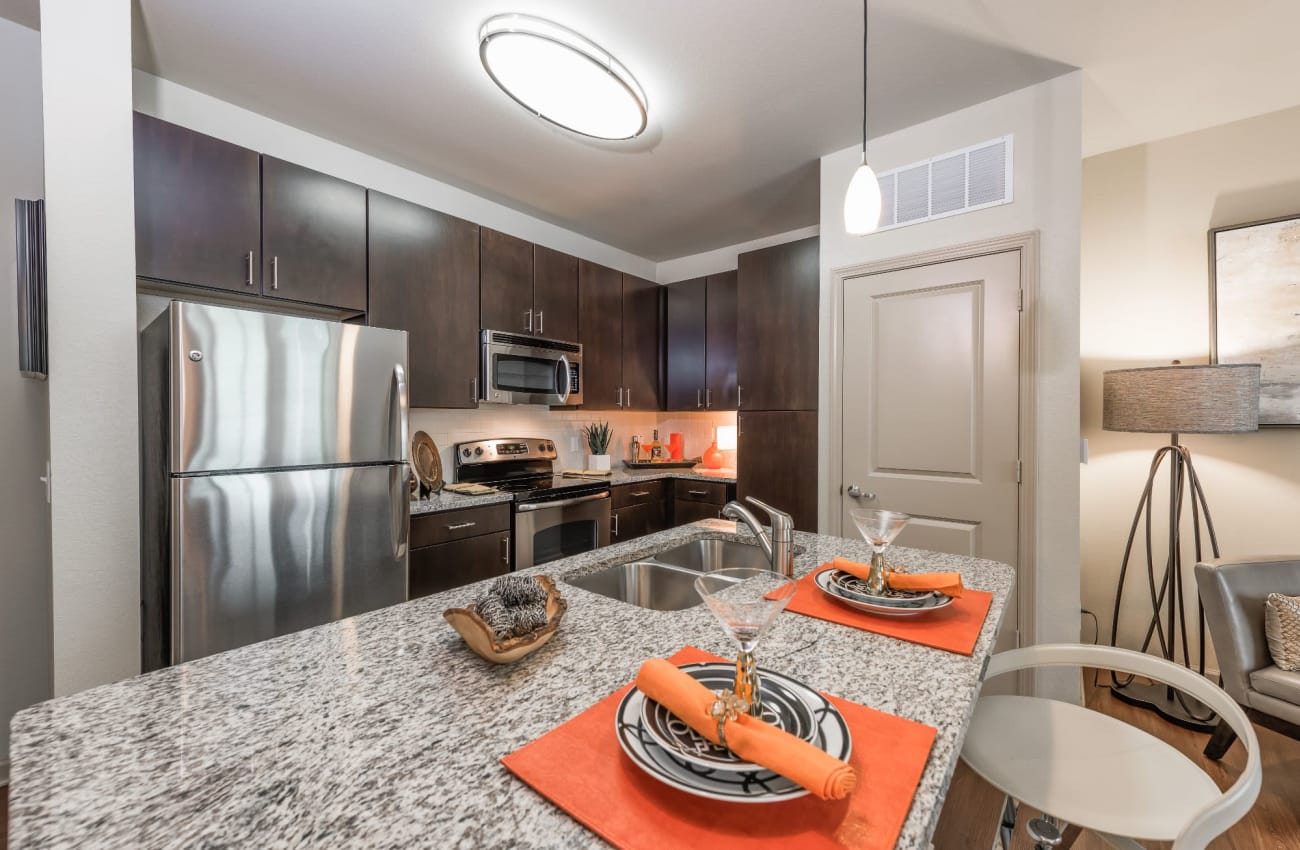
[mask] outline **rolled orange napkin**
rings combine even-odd
[[[844,799],[856,788],[857,778],[853,768],[809,743],[755,717],[743,715],[725,723],[726,746],[742,759],[761,765],[797,783],[822,799]],[[713,692],[665,659],[650,659],[643,664],[636,678],[636,686],[648,697],[657,701],[697,732],[716,744],[720,744],[717,734],[717,722],[709,713],[716,696]]]
[[[960,573],[954,572],[920,573],[914,574],[889,571],[886,578],[889,587],[898,591],[906,591],[923,592],[936,591],[952,598],[960,598],[964,590]],[[865,581],[869,579],[871,565],[856,562],[836,556],[830,564],[834,568],[849,573]]]

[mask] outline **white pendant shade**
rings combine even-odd
[[[527,15],[509,14],[490,18],[480,30],[480,58],[488,74],[508,94],[529,111],[553,123],[583,135],[612,140],[633,138],[648,125],[645,93],[627,69],[610,54],[581,35],[555,23]]]
[[[869,234],[878,228],[882,209],[882,200],[880,187],[875,173],[867,163],[863,162],[853,176],[847,190],[844,205],[844,219],[846,231],[853,235]]]

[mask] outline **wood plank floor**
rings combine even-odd
[[[1300,742],[1256,726],[1263,756],[1263,790],[1254,808],[1244,820],[1210,846],[1215,850],[1293,850],[1300,847]],[[990,850],[1000,811],[1002,796],[963,765],[959,765],[934,840],[935,850]],[[1087,705],[1145,730],[1180,749],[1225,787],[1237,777],[1245,761],[1244,748],[1237,742],[1220,764],[1211,761],[1200,754],[1208,737],[1167,724],[1153,714],[1118,701],[1106,689],[1093,687],[1091,674],[1087,675]],[[0,787],[0,850],[6,850],[8,832],[7,787]],[[1022,826],[1034,813],[1022,808],[1017,837],[1011,850],[1032,850],[1032,843],[1026,836]],[[1087,832],[1076,842],[1074,850],[1108,850],[1108,846]],[[1151,850],[1167,850],[1168,844],[1153,845]]]
[[[1214,850],[1293,850],[1300,847],[1300,742],[1256,726],[1263,762],[1263,783],[1260,797],[1248,816],[1209,846]],[[962,764],[956,772],[934,840],[935,850],[991,850],[1003,796]],[[1245,763],[1245,750],[1236,742],[1221,762],[1213,762],[1201,754],[1208,737],[1167,723],[1154,714],[1118,701],[1107,689],[1093,686],[1092,672],[1086,672],[1085,691],[1088,706],[1133,725],[1171,744],[1204,769],[1223,788],[1235,781]],[[1037,813],[1022,807],[1013,850],[1033,850],[1033,845],[1022,825]],[[1109,845],[1085,832],[1076,842],[1073,850],[1110,850]],[[1169,850],[1169,843],[1153,843],[1149,850]]]

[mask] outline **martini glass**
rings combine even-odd
[[[850,516],[864,538],[871,544],[873,551],[869,576],[867,583],[869,592],[874,595],[884,595],[888,570],[885,561],[884,553],[911,518],[908,514],[891,511],[875,509],[850,510]]]
[[[739,646],[733,692],[720,695],[723,706],[761,717],[761,692],[753,653],[762,637],[795,593],[795,581],[769,569],[761,568],[728,568],[701,575],[694,581],[695,588],[710,610]]]

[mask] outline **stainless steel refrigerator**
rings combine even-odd
[[[186,661],[406,600],[409,500],[405,332],[176,301],[141,333],[140,364],[142,456],[142,649],[144,670]]]

